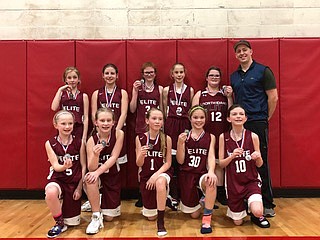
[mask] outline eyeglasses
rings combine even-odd
[[[220,78],[220,75],[216,74],[209,74],[208,77],[215,78]]]
[[[144,75],[152,75],[156,72],[152,71],[148,71],[144,72]]]

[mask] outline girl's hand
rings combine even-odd
[[[93,147],[93,151],[94,155],[99,156],[101,151],[103,150],[104,146],[100,143],[94,146]]]
[[[86,180],[86,182],[91,184],[96,182],[99,176],[95,171],[93,172],[89,172],[85,175],[84,180],[85,182]]]
[[[243,154],[243,149],[241,148],[238,148],[234,149],[232,156],[233,154],[233,158],[240,156]]]
[[[257,160],[260,158],[261,158],[261,156],[260,152],[254,151],[251,155],[251,159],[256,161]]]
[[[204,179],[206,183],[210,186],[215,186],[217,182],[217,177],[214,173],[209,171],[206,175]]]
[[[77,187],[74,192],[73,195],[73,199],[76,200],[80,199],[80,198],[82,194],[82,189],[80,186],[81,189],[78,188],[80,187]]]
[[[71,168],[73,164],[71,159],[69,158],[68,158],[64,160],[64,164],[62,165],[66,168],[65,169]]]
[[[181,143],[179,144],[185,143],[187,138],[188,134],[187,132],[185,132],[181,133],[178,137],[178,144]]]
[[[142,156],[143,156],[147,157],[147,153],[149,149],[149,146],[145,145],[143,145],[142,147],[141,145],[140,151]]]
[[[154,173],[149,179],[146,184],[146,188],[147,190],[151,190],[155,189],[155,184],[158,176],[156,176],[158,175]]]
[[[59,88],[59,89],[61,92],[65,90],[70,91],[71,91],[71,89],[69,85],[64,85]]]
[[[230,86],[226,86],[224,90],[224,95],[227,97],[232,97],[233,91],[232,87]]]
[[[134,89],[137,90],[142,86],[141,80],[136,80],[133,84]]]

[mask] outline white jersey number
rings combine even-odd
[[[220,112],[211,112],[211,122],[221,122],[222,120],[222,113]]]
[[[191,167],[197,168],[200,164],[201,158],[200,156],[195,156],[191,155],[190,157],[190,161],[188,165]]]
[[[245,172],[246,172],[246,164],[245,160],[240,160],[238,161],[239,160],[235,161],[236,169],[236,173]]]

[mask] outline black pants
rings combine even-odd
[[[249,121],[244,124],[245,128],[257,134],[259,138],[260,146],[260,150],[263,161],[263,165],[259,168],[257,168],[258,171],[260,175],[262,182],[262,188],[261,188],[263,203],[264,207],[269,208],[273,208],[276,206],[273,202],[272,184],[271,183],[270,173],[268,161],[268,121],[261,120],[263,121]]]

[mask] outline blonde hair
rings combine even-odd
[[[61,110],[57,112],[56,112],[53,118],[53,123],[54,125],[58,123],[57,122],[60,116],[64,115],[65,114],[69,114],[72,116],[73,120],[73,122],[75,121],[75,117],[73,113],[66,110]]]
[[[188,113],[189,117],[190,120],[193,114],[196,110],[202,110],[204,112],[206,120],[207,118],[207,111],[203,106],[199,105],[196,105],[194,106],[190,109]]]
[[[167,140],[166,135],[162,130],[159,131],[159,135],[161,142],[160,151],[162,152],[163,158],[164,159],[166,159]],[[164,114],[163,111],[157,108],[152,107],[146,114],[146,118],[148,119],[150,118],[150,114],[155,111],[158,111],[162,113],[163,118],[164,118]],[[148,126],[147,129],[149,130]]]
[[[77,74],[79,81],[80,79],[80,74],[79,70],[75,67],[74,67],[70,66],[72,67],[67,67],[64,72],[62,78],[63,82],[66,82],[66,78],[69,73],[73,71]]]

